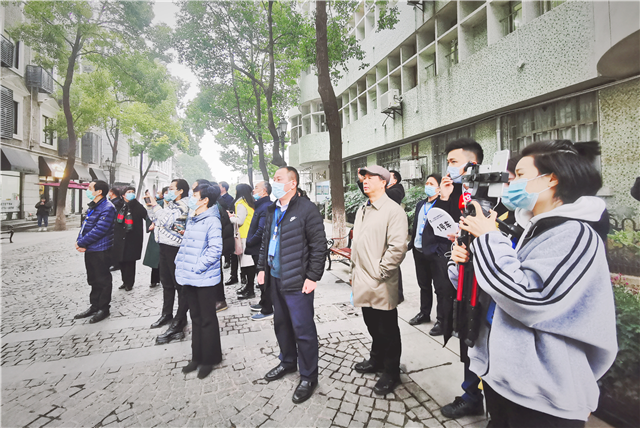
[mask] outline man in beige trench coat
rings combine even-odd
[[[383,372],[374,388],[375,394],[384,395],[391,392],[400,381],[400,369],[401,343],[397,312],[399,267],[405,256],[407,249],[408,225],[407,216],[403,209],[386,195],[385,189],[390,177],[389,171],[382,167],[375,165],[361,169],[360,174],[364,176],[363,191],[370,199],[356,212],[352,245],[352,285],[354,305],[362,308],[364,320],[373,341],[369,359],[356,364],[353,368],[360,373]]]

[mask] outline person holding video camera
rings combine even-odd
[[[461,216],[461,207],[464,202],[462,177],[465,173],[464,167],[469,163],[481,164],[484,157],[483,149],[474,139],[462,138],[448,143],[445,149],[447,156],[447,171],[440,184],[440,196],[436,201],[433,207],[445,210],[457,223]],[[464,341],[460,339],[460,359],[464,364],[464,378],[461,386],[464,391],[462,396],[455,397],[454,401],[442,407],[441,412],[445,417],[453,419],[467,416],[484,414],[483,397],[482,391],[479,387],[480,379],[469,368],[469,360],[467,354],[468,348]],[[445,342],[451,337],[453,322],[453,311],[449,310],[442,315],[447,317],[441,321]]]
[[[597,382],[613,363],[617,352],[615,308],[602,234],[606,233],[607,214],[604,201],[594,196],[603,184],[592,162],[599,150],[596,142],[574,144],[568,140],[538,141],[525,148],[516,168],[516,178],[504,192],[502,202],[508,208],[531,217],[516,248],[496,227],[496,214],[468,216],[461,221],[461,229],[475,237],[469,248],[455,243],[451,260],[457,264],[468,262],[471,252],[478,286],[497,303],[491,324],[483,323],[474,347],[469,350],[472,371],[482,378],[492,427],[536,427],[543,426],[584,427],[589,414],[597,408],[599,392]],[[451,262],[449,269],[450,280],[457,285],[458,268]],[[480,205],[474,201],[476,212],[481,213]]]

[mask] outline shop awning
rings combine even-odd
[[[74,172],[71,176],[72,179],[77,179],[83,181],[92,181],[92,177],[90,173],[88,168],[82,164],[78,163],[78,159],[74,165]]]
[[[68,188],[71,189],[88,189],[90,183],[78,183],[72,180],[69,183]],[[61,183],[57,182],[41,182],[39,183],[35,183],[40,186],[44,186],[59,187]]]
[[[27,174],[38,174],[38,166],[28,153],[25,151],[5,146],[1,146],[1,170],[6,171],[15,171]]]
[[[39,176],[47,176],[51,177],[62,178],[64,173],[65,165],[62,161],[52,159],[41,156],[39,156]]]
[[[91,174],[93,180],[100,180],[104,181],[108,183],[109,181],[105,173],[102,169],[94,168],[90,168],[89,170]]]

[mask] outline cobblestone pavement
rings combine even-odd
[[[299,379],[297,372],[269,384],[262,378],[277,362],[278,349],[271,321],[251,322],[248,305],[257,300],[237,302],[234,286],[225,288],[230,309],[219,314],[224,359],[206,380],[198,380],[194,373],[185,375],[180,371],[190,358],[190,334],[181,342],[155,346],[155,338],[163,329],[150,330],[149,326],[159,315],[162,297],[161,288],[148,288],[150,270],[139,262],[136,285],[131,293],[116,289],[122,283],[115,272],[111,317],[92,326],[85,320],[74,320],[72,316],[88,307],[88,295],[83,256],[73,250],[76,231],[15,234],[15,244],[2,244],[2,385],[1,426],[8,427],[198,426],[259,427],[377,427],[381,426],[482,427],[487,423],[483,417],[448,420],[437,410],[454,396],[446,390],[451,381],[435,381],[424,376],[429,373],[462,373],[455,355],[421,331],[403,322],[403,364],[402,385],[384,398],[372,393],[377,375],[356,373],[351,367],[368,355],[370,340],[359,311],[348,304],[350,290],[338,268],[326,273],[317,290],[315,315],[320,341],[320,366],[319,387],[311,399],[297,406],[290,399]],[[407,300],[415,307],[415,296],[409,293]]]

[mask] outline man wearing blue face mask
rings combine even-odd
[[[116,210],[106,196],[110,188],[106,182],[99,180],[91,183],[86,191],[86,196],[90,201],[86,217],[82,225],[76,244],[76,250],[84,254],[88,282],[91,287],[90,300],[91,308],[74,316],[75,320],[92,316],[90,323],[98,322],[109,316],[112,287],[112,277],[109,268],[111,264],[111,250],[113,243],[113,229]]]
[[[135,188],[131,187],[127,187],[124,191],[123,198],[125,203],[117,214],[114,230],[114,250],[113,248],[114,261],[119,264],[123,283],[119,288],[127,291],[131,291],[135,282],[136,262],[140,259],[143,245],[144,229],[144,221],[147,216],[147,211],[135,198],[136,194]]]
[[[462,177],[465,173],[464,168],[469,162],[481,164],[483,160],[483,149],[474,139],[462,138],[448,143],[445,149],[447,156],[447,171],[440,184],[440,196],[436,201],[434,207],[442,209],[448,213],[455,221],[459,221],[461,216],[461,208],[465,200]],[[483,395],[479,388],[480,380],[477,375],[469,370],[468,347],[460,340],[460,358],[464,365],[464,379],[462,385],[464,392],[463,396],[455,397],[454,401],[442,407],[441,412],[445,417],[454,419],[466,416],[479,415],[484,414]],[[451,310],[445,321],[443,331],[445,342],[451,337],[453,311]]]
[[[433,302],[433,290],[435,289],[437,298],[436,315],[436,322],[429,332],[430,336],[439,336],[443,334],[443,323],[447,321],[452,309],[452,301],[454,289],[448,280],[447,267],[447,259],[444,254],[449,251],[450,243],[447,239],[435,235],[433,228],[427,219],[427,215],[436,203],[440,190],[439,183],[442,177],[438,174],[432,174],[427,177],[425,185],[425,192],[427,198],[417,203],[408,249],[413,251],[417,280],[421,291],[420,298],[420,312],[408,322],[413,325],[431,322],[430,314]]]
[[[280,364],[266,374],[265,379],[269,382],[279,379],[288,373],[295,372],[298,365],[301,379],[291,399],[296,404],[304,402],[311,397],[318,383],[318,362],[319,354],[317,333],[314,318],[314,291],[323,274],[326,256],[326,237],[322,218],[316,206],[307,199],[296,195],[300,176],[294,167],[282,167],[276,173],[272,184],[273,196],[279,200],[268,207],[258,264],[258,285],[264,285],[270,289],[274,308],[274,327],[280,350]]]

